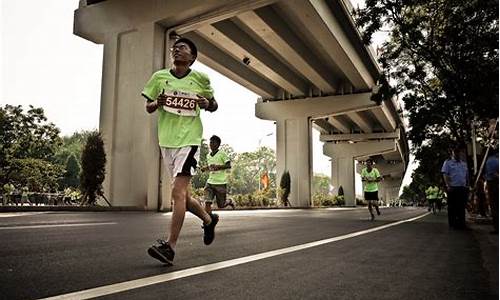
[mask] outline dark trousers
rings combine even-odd
[[[487,181],[487,188],[490,204],[492,217],[493,219],[493,224],[496,231],[498,231],[499,227],[498,221],[499,207],[499,184],[498,180],[491,180]]]
[[[451,187],[448,191],[448,220],[449,226],[454,228],[461,229],[465,228],[465,208],[467,200],[468,194],[468,187]]]

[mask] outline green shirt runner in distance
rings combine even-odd
[[[208,165],[224,165],[231,160],[229,158],[228,156],[224,151],[220,150],[218,150],[213,156],[209,153],[207,156],[207,161]],[[209,173],[209,177],[207,181],[207,183],[212,184],[227,184],[227,170],[219,170],[217,171],[210,171]]]
[[[367,168],[363,168],[361,173],[361,177],[365,177],[368,179],[374,180],[381,176],[379,172],[376,168],[372,168],[371,172],[369,172],[368,173]],[[373,192],[378,191],[378,182],[368,182],[368,180],[365,184],[364,191],[367,192]]]

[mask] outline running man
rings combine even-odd
[[[428,187],[425,192],[428,203],[428,211],[431,211],[432,209],[432,213],[435,214],[436,212],[436,207],[439,195],[440,190],[439,189],[436,185],[432,185]]]
[[[200,114],[201,109],[212,112],[219,107],[213,96],[213,91],[208,76],[190,68],[197,56],[197,48],[191,40],[185,38],[181,38],[176,41],[171,49],[170,55],[172,66],[171,70],[164,69],[154,73],[143,89],[142,94],[146,99],[146,110],[149,114],[158,111],[158,140],[165,167],[172,179],[172,194],[173,209],[170,227],[170,233],[167,240],[159,239],[158,244],[151,246],[148,250],[148,254],[163,263],[172,265],[175,254],[176,244],[184,221],[186,210],[200,218],[203,222],[204,235],[203,240],[206,245],[211,244],[215,236],[215,227],[219,219],[218,215],[207,213],[199,202],[191,197],[189,189],[192,175],[197,166],[203,130]]]
[[[226,170],[231,169],[231,163],[229,157],[224,151],[219,149],[221,144],[221,140],[218,136],[214,135],[210,138],[209,145],[211,152],[207,157],[208,166],[202,167],[200,171],[209,171],[209,177],[205,189],[205,209],[208,214],[212,212],[211,208],[214,197],[219,208],[230,206],[234,209],[235,205],[231,199],[226,200],[227,192],[227,175]]]
[[[361,174],[362,181],[365,183],[364,188],[364,198],[368,203],[368,207],[371,217],[372,222],[375,218],[372,207],[374,205],[378,216],[380,213],[378,203],[378,182],[382,179],[379,172],[377,168],[373,168],[373,162],[370,158],[366,162],[366,167],[362,169]]]

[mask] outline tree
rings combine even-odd
[[[285,207],[291,205],[288,198],[288,197],[291,191],[291,180],[290,176],[289,171],[285,170],[281,178],[280,182],[281,196],[281,200]]]
[[[201,172],[199,171],[200,167],[208,165],[207,164],[207,156],[209,152],[209,147],[206,142],[203,138],[200,148],[200,158],[198,164],[198,169],[197,173],[193,176],[191,183],[193,188],[197,189],[204,188],[208,179],[209,172]]]
[[[80,185],[83,196],[82,197],[82,204],[95,205],[98,196],[102,196],[111,207],[111,205],[104,196],[102,188],[102,183],[105,178],[105,172],[106,156],[104,148],[104,143],[101,134],[97,131],[93,131],[88,137],[82,153],[81,161],[82,167],[80,177]]]
[[[12,159],[9,164],[10,172],[9,180],[17,186],[27,186],[30,191],[43,192],[44,188],[51,190],[56,190],[58,187],[58,183],[64,168],[60,165],[52,163],[42,159],[30,158],[23,158],[21,159]]]
[[[367,0],[365,9],[355,11],[357,23],[362,29],[365,43],[370,42],[372,34],[383,27],[390,29],[389,41],[383,45],[380,59],[384,72],[395,84],[395,92],[402,96],[410,125],[409,138],[412,142],[417,160],[429,159],[423,154],[431,148],[436,151],[440,150],[435,142],[444,137],[449,141],[471,141],[471,127],[484,127],[489,118],[498,116],[498,1],[464,0]]]
[[[338,196],[344,196],[344,194],[343,187],[341,186],[339,186],[338,192]]]
[[[248,194],[252,193],[258,188],[261,174],[265,172],[269,175],[270,183],[270,189],[276,188],[276,180],[275,176],[276,162],[275,152],[271,148],[265,147],[261,147],[253,152],[246,152],[238,154],[232,154],[232,166],[229,178],[229,187],[233,194]]]
[[[53,171],[59,170],[58,163],[53,160],[54,154],[61,144],[61,139],[59,136],[59,129],[52,123],[48,123],[42,108],[35,108],[30,105],[28,110],[24,112],[22,106],[13,106],[8,104],[0,108],[0,186],[10,181],[17,185],[25,184],[26,180],[22,179],[17,173],[23,170],[22,173],[33,172],[30,176],[36,173],[46,175],[50,174],[54,177],[46,178],[48,182],[55,182],[51,188],[57,187],[57,179],[61,174],[54,174]],[[29,170],[30,166],[36,169]],[[47,173],[42,169],[47,169]]]
[[[407,203],[411,204],[419,202],[418,201],[418,195],[415,191],[411,183],[410,186],[405,186],[403,189],[403,191],[400,197],[402,199]]]
[[[67,159],[66,164],[66,171],[63,178],[61,182],[61,188],[65,188],[70,187],[75,188],[79,187],[80,183],[79,178],[80,170],[80,166],[75,156],[76,155],[71,154]]]
[[[82,153],[83,148],[88,137],[93,131],[83,131],[79,132],[76,132],[69,136],[62,136],[62,144],[57,150],[54,156],[55,161],[60,164],[65,165],[69,157],[73,154],[76,158],[80,158]]]
[[[322,174],[313,174],[312,185],[312,194],[321,194],[328,195],[330,191],[330,177]]]

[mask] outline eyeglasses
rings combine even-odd
[[[190,49],[188,45],[184,44],[178,44],[174,45],[174,46],[170,48],[170,52],[171,50],[172,52],[178,49],[178,50],[185,51],[189,49]]]

